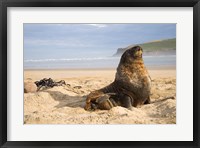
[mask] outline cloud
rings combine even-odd
[[[26,39],[25,41],[25,45],[30,47],[33,46],[44,46],[42,47],[47,46],[45,47],[49,46],[57,48],[55,47],[61,47],[76,48],[83,48],[94,47],[96,46],[90,43],[84,42],[83,42],[79,40],[56,40],[54,39],[50,40],[34,39]]]
[[[108,26],[104,24],[85,24],[88,25],[100,28],[103,28]]]

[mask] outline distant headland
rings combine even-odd
[[[144,55],[175,55],[176,53],[176,38],[171,38],[173,39],[158,40],[144,43],[140,44],[134,44],[127,46],[129,47],[122,48],[118,48],[116,53],[112,56],[120,56],[128,49],[136,45],[138,45],[142,47],[144,51]]]

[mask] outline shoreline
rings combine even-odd
[[[101,70],[115,70],[118,68],[51,68],[53,69],[49,68],[45,68],[47,69],[41,68],[42,69],[37,68],[37,69],[32,68],[32,69],[30,68],[26,68],[28,69],[24,69],[24,71],[61,71],[65,70],[69,71],[73,70],[71,71],[81,71],[79,70],[85,71],[92,70],[96,71]],[[147,68],[147,70],[176,70],[176,66],[146,66]]]

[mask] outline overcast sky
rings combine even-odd
[[[112,56],[116,52],[117,48],[129,46],[131,44],[137,44],[157,40],[172,38],[176,37],[176,24],[24,24],[24,59],[53,59],[64,58],[97,57]]]

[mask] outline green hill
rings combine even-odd
[[[174,51],[175,53],[176,47],[176,38],[171,39],[161,40],[149,42],[141,44],[137,44],[131,45],[127,47],[123,48],[118,48],[117,52],[113,55],[116,56],[121,56],[126,50],[131,48],[132,47],[136,45],[138,45],[142,47],[144,51],[144,53],[151,53],[160,52],[158,53],[165,52],[170,52]]]

